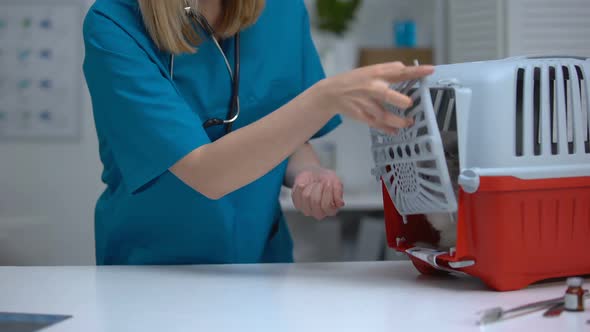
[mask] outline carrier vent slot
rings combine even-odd
[[[541,68],[537,67],[534,70],[534,75],[533,110],[533,142],[534,146],[533,150],[535,155],[541,155],[541,143],[542,139],[541,132],[542,131],[541,126],[540,116],[541,112]]]
[[[456,104],[456,99],[454,91],[452,88],[431,88],[430,90],[435,113],[437,120],[438,127],[441,132],[446,132],[451,131],[453,132],[457,131]]]
[[[564,65],[550,66],[544,65],[535,67],[519,68],[516,77],[515,140],[515,156],[563,155],[585,153],[590,153],[590,107],[587,85],[581,66]]]
[[[523,130],[524,132],[523,123],[524,89],[524,77],[525,69],[521,68],[517,70],[516,92],[516,96],[515,129],[515,148],[516,156],[523,156]]]
[[[589,90],[587,86],[588,82],[580,66],[575,66],[576,72],[579,82],[581,101],[582,118],[581,125],[582,134],[584,142],[584,147],[585,153],[590,154],[590,103],[588,93]]]
[[[563,81],[565,93],[566,107],[565,113],[566,117],[566,124],[568,152],[570,154],[574,154],[574,132],[573,125],[574,127],[573,111],[573,92],[572,94],[574,72],[570,74],[568,67],[562,66],[563,75],[564,79]]]
[[[549,67],[549,91],[545,92],[549,94],[549,103],[550,111],[549,116],[550,124],[551,154],[556,155],[558,150],[557,143],[557,124],[558,120],[557,116],[556,85],[556,72],[555,67]]]

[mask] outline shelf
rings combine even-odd
[[[415,60],[422,64],[432,64],[434,59],[434,51],[429,48],[361,48],[360,53],[359,66],[366,66],[380,63],[384,63],[394,61],[400,61],[408,66],[413,66]]]
[[[379,211],[383,210],[382,194],[378,191],[373,193],[364,192],[344,193],[345,206],[340,211],[363,211],[372,210]],[[280,201],[281,205],[284,211],[289,212],[295,211],[295,209],[292,202],[290,190],[286,190],[281,194]]]

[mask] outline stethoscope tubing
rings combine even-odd
[[[232,83],[232,92],[230,104],[225,120],[215,118],[207,120],[202,125],[207,128],[219,125],[225,125],[225,132],[228,133],[232,130],[232,125],[239,118],[240,112],[239,92],[240,70],[240,37],[239,33],[234,36],[234,69],[233,71],[228,58],[215,36],[214,30],[205,18],[199,13],[194,10],[190,7],[186,7],[185,10],[188,16],[203,28],[216,47],[223,58]],[[171,53],[169,70],[171,79],[174,80],[175,55]]]

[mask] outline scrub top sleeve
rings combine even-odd
[[[316,48],[311,35],[309,15],[304,5],[303,6],[303,21],[302,19],[303,31],[302,35],[303,41],[302,45],[303,53],[303,83],[302,92],[326,77]],[[340,116],[335,116],[322,128],[312,138],[318,138],[327,134],[333,130],[339,125],[341,124],[341,120]]]
[[[209,138],[201,125],[202,121],[197,114],[193,112],[154,60],[132,37],[107,18],[92,14],[87,17],[84,28],[84,37],[86,52],[84,71],[92,98],[97,130],[112,152],[116,165],[122,173],[123,181],[130,192],[134,193],[143,188],[164,173],[179,160],[195,149],[210,142]]]

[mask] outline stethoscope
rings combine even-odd
[[[206,120],[203,124],[203,128],[209,128],[215,126],[225,125],[225,133],[229,133],[232,129],[232,125],[238,118],[240,114],[239,91],[240,69],[240,36],[238,32],[234,37],[234,69],[232,70],[230,63],[226,55],[215,36],[214,30],[206,19],[202,14],[195,10],[187,3],[187,7],[185,9],[186,14],[198,24],[199,24],[214,43],[217,48],[222,55],[232,82],[232,91],[229,110],[225,119],[214,118]],[[174,57],[173,53],[170,57],[170,74],[172,81],[174,78]]]

